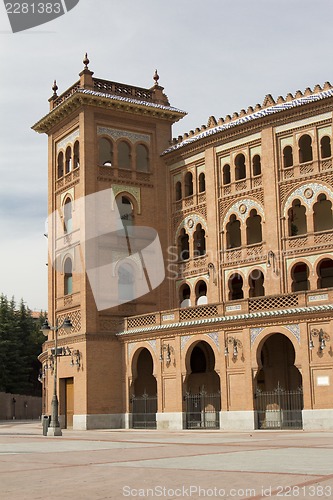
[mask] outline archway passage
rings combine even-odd
[[[221,407],[220,382],[219,376],[215,370],[215,356],[213,351],[209,344],[203,341],[199,341],[188,353],[187,366],[187,374],[184,385],[185,391],[185,397],[186,427],[191,429],[210,428],[219,428],[219,414]]]
[[[264,342],[258,355],[260,369],[257,374],[256,381],[255,406],[257,415],[257,423],[259,429],[273,429],[302,428],[302,412],[303,406],[302,377],[299,371],[295,365],[295,350],[291,341],[283,334],[277,333],[272,335]]]
[[[153,360],[149,350],[144,347],[139,354],[135,363],[136,367],[132,372],[137,374],[133,382],[131,402],[132,408],[132,428],[156,428],[157,398],[157,381],[153,374]]]

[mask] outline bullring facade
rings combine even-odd
[[[56,245],[58,267],[49,265],[49,320],[54,323],[68,317],[74,325],[69,335],[60,329],[58,344],[77,353],[71,364],[66,357],[58,359],[58,388],[62,426],[86,429],[131,427],[176,429],[189,428],[252,429],[278,428],[333,429],[333,353],[332,349],[333,271],[333,187],[332,132],[333,88],[329,83],[275,99],[267,94],[263,103],[218,120],[211,116],[208,124],[172,140],[171,126],[186,113],[171,106],[155,72],[153,86],[147,89],[94,78],[86,57],[80,80],[58,97],[55,84],[49,113],[32,127],[49,136],[49,213],[59,211],[65,236],[53,233],[54,240],[66,238],[66,251]],[[129,259],[125,267],[115,267],[120,305],[99,311],[86,273],[76,270],[81,246],[77,233],[81,221],[75,219],[75,200],[111,188],[125,228],[147,226],[159,233],[165,267],[165,278],[161,284],[144,295],[128,302],[121,300],[125,290],[135,295],[135,258]],[[43,364],[44,388],[44,413],[50,412],[52,392],[52,349],[54,339],[51,331],[40,359]]]

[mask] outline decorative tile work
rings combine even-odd
[[[70,332],[68,333],[77,333],[81,331],[81,310],[77,309],[79,310],[70,311],[57,315],[57,317],[59,324],[62,324],[64,320],[68,318],[71,322],[73,326]],[[59,330],[59,336],[62,336],[67,335],[67,332],[62,328],[60,329]]]
[[[191,213],[191,214],[187,215],[178,226],[176,232],[175,237],[176,241],[178,237],[181,230],[181,229],[185,228],[185,229],[189,236],[192,236],[195,231],[197,224],[200,223],[207,233],[207,225],[205,219],[199,215]]]
[[[134,342],[130,343],[129,342],[127,346],[128,350],[128,358],[130,358],[132,353],[136,346],[136,343]]]
[[[300,345],[300,326],[299,324],[295,324],[293,325],[284,325],[286,329],[287,329],[294,335]]]
[[[329,198],[333,199],[333,191],[326,186],[322,184],[316,183],[303,184],[303,185],[299,187],[290,194],[285,203],[284,212],[284,216],[287,217],[288,215],[288,210],[291,206],[293,200],[297,198],[301,200],[303,204],[309,208],[316,202],[316,196],[319,192],[321,193],[325,193]]]
[[[151,339],[153,340],[149,340],[148,343],[150,345],[156,355],[157,349],[156,351],[157,346],[156,343],[157,343],[156,339]]]
[[[182,336],[181,339],[181,350],[183,351],[184,348],[186,344],[191,337],[192,336],[188,335],[186,336]]]
[[[140,215],[141,211],[141,192],[140,188],[133,186],[124,185],[112,184],[112,189],[115,197],[120,193],[128,193],[133,196],[136,201],[137,201],[138,207],[138,212]]]
[[[116,140],[124,138],[128,139],[133,145],[137,142],[143,142],[150,143],[150,136],[145,134],[140,133],[136,133],[122,130],[114,129],[106,127],[99,127],[101,126],[97,127],[97,135],[105,135],[109,136],[116,141]]]
[[[264,211],[262,206],[256,201],[252,199],[243,199],[238,201],[231,206],[227,212],[224,218],[222,226],[225,227],[228,221],[231,214],[235,214],[239,220],[240,219],[243,223],[248,218],[251,210],[256,209],[258,214],[261,216],[262,220],[264,220]]]
[[[220,350],[219,341],[219,334],[216,332],[211,332],[205,335],[209,337],[213,340],[213,341],[217,347],[218,349],[219,350]]]
[[[57,143],[56,148],[57,154],[61,149],[65,149],[68,144],[73,145],[76,139],[77,140],[79,137],[79,128],[77,128],[71,133],[65,137],[60,141]]]
[[[258,328],[251,328],[250,331],[251,345],[251,347],[258,336],[259,336],[264,329],[265,328],[256,327]]]

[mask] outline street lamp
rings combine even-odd
[[[58,416],[58,408],[57,385],[57,362],[58,356],[62,355],[62,348],[58,351],[57,343],[58,339],[58,332],[62,327],[68,334],[72,327],[71,321],[67,317],[60,325],[57,317],[55,326],[50,326],[47,319],[45,321],[41,328],[41,330],[46,337],[47,337],[50,331],[55,331],[54,342],[54,388],[52,401],[51,406],[52,409],[51,414],[51,421],[50,423],[51,435],[56,436],[61,436],[62,434]]]

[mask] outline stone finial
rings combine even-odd
[[[155,72],[153,76],[153,81],[154,79],[155,83],[154,85],[156,86],[158,85],[158,81],[160,77],[159,76],[157,72],[157,69],[155,69]]]
[[[88,69],[88,65],[90,61],[89,60],[86,52],[85,55],[85,56],[83,60],[84,68],[84,69]]]
[[[55,79],[52,87],[53,93],[54,98],[55,97],[57,97],[57,93],[58,87]]]

